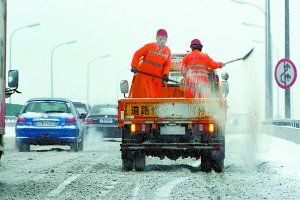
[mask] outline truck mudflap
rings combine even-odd
[[[220,150],[222,149],[222,145],[219,143],[125,143],[121,144],[121,151],[131,151],[144,150],[148,151],[167,150],[205,150],[203,149],[210,150]]]

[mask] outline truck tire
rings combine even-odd
[[[222,147],[222,149],[216,152],[215,156],[213,156],[212,161],[212,166],[215,172],[219,173],[223,172],[224,168],[224,164],[225,152],[225,138],[223,138]]]
[[[144,153],[142,152],[137,152],[135,156],[135,170],[138,171],[144,171],[145,169],[145,163],[146,157]]]
[[[201,159],[200,170],[203,172],[211,172],[212,168],[212,161],[211,157],[209,153],[205,153],[202,157],[201,155]]]
[[[224,166],[224,157],[223,159],[221,158],[219,159],[213,159],[212,162],[212,166],[215,172],[219,173],[223,172]]]
[[[123,158],[122,161],[122,167],[124,171],[131,171],[133,168],[134,160],[130,158]]]

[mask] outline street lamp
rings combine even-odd
[[[9,70],[13,69],[12,68],[12,41],[14,34],[18,31],[26,28],[30,28],[35,27],[40,25],[40,23],[33,23],[35,24],[31,24],[24,26],[22,26],[16,29],[11,33],[10,38],[10,45],[9,52],[10,50],[9,57]],[[9,97],[9,103],[11,103],[11,97]]]
[[[266,70],[265,75],[265,119],[268,120],[273,118],[273,100],[272,79],[272,56],[271,41],[270,20],[270,0],[265,0],[265,10],[259,6],[256,5],[251,3],[237,0],[232,0],[232,2],[244,5],[248,5],[254,7],[262,12],[265,18],[265,66]]]
[[[265,30],[265,27],[260,25],[249,23],[245,22],[241,23],[246,26],[256,27],[261,29]]]
[[[245,2],[237,0],[232,0],[232,2],[233,2],[244,5],[249,5],[258,9],[265,15],[265,10],[259,6],[258,6],[255,4],[249,2]]]
[[[58,48],[62,46],[69,45],[77,42],[75,41],[77,40],[73,40],[71,41],[70,41],[62,43],[59,44],[54,47],[51,52],[51,67],[50,65],[51,69],[51,97],[53,97],[53,57],[54,51]]]
[[[279,108],[279,87],[276,85],[275,84],[276,90],[276,96],[277,94],[276,99],[277,102],[276,109],[277,112],[275,116],[276,119],[280,119]],[[272,43],[272,52],[274,48],[275,51],[276,53],[276,59],[278,62],[279,58],[279,52],[277,47]],[[257,40],[251,40],[255,43],[261,44],[265,44],[265,42]]]
[[[40,23],[34,23],[36,24],[32,24],[20,27],[16,29],[11,33],[10,38],[10,52],[9,56],[10,54],[9,59],[9,68],[11,71],[12,65],[12,39],[15,33],[20,30],[22,29],[35,27],[40,25]]]
[[[86,86],[87,98],[87,103],[89,106],[89,81],[90,67],[93,62],[99,59],[101,59],[106,58],[111,56],[108,54],[107,55],[99,56],[96,57],[92,59],[88,62],[87,69],[87,78],[86,82],[87,81],[86,85],[87,87]]]

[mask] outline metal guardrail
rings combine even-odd
[[[300,120],[284,119],[280,120],[276,120],[266,121],[262,124],[267,125],[283,126],[288,127],[300,128]]]
[[[5,124],[8,126],[14,126],[16,122],[17,117],[15,116],[5,116]]]

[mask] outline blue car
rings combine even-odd
[[[20,114],[17,119],[15,130],[16,134],[16,146],[19,151],[30,151],[30,145],[69,145],[73,151],[79,151],[83,150],[83,145],[85,126],[83,120],[86,116],[84,114],[80,115],[70,100],[62,98],[35,98],[27,101],[22,109]]]

